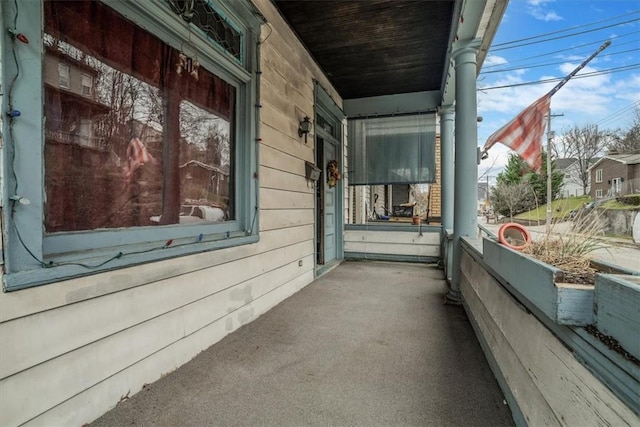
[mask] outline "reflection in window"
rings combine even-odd
[[[82,95],[89,96],[91,96],[92,92],[93,83],[93,79],[90,75],[83,74],[82,77]]]
[[[233,184],[235,87],[201,67],[185,72],[180,68],[185,56],[99,2],[45,1],[45,74],[44,83],[46,124],[45,135],[45,183],[46,189],[45,232],[74,231],[127,227],[224,221],[234,218]],[[62,79],[60,65],[67,65],[67,90],[61,92]]]
[[[58,83],[60,87],[65,88],[70,88],[70,81],[69,66],[65,64],[59,62],[58,67]]]

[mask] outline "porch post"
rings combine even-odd
[[[439,109],[440,120],[441,154],[440,160],[441,166],[441,221],[443,231],[453,229],[454,201],[454,144],[454,131],[453,133],[454,109],[452,105],[444,106]]]
[[[453,227],[454,231],[452,281],[447,297],[448,302],[461,305],[462,301],[460,290],[461,272],[460,268],[461,252],[460,240],[462,236],[477,236],[477,165],[478,161],[477,138],[477,105],[476,88],[477,66],[476,60],[479,44],[475,40],[460,45],[454,52],[456,84],[455,125],[455,155],[454,216]]]

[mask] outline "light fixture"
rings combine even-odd
[[[9,199],[15,203],[18,203],[22,205],[28,205],[31,203],[30,200],[25,197],[16,194],[16,195],[11,196]]]
[[[309,117],[305,116],[303,120],[300,122],[298,132],[299,137],[305,136],[305,144],[306,142],[306,138],[311,129],[311,122]]]

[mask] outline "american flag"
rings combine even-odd
[[[155,159],[149,154],[146,147],[142,141],[138,138],[132,138],[127,148],[128,163],[128,167],[125,171],[125,178],[132,178],[134,173],[137,168],[149,162],[154,162],[155,164]]]
[[[542,165],[542,140],[544,135],[546,124],[545,116],[549,113],[551,95],[547,94],[537,100],[525,109],[508,123],[490,136],[487,140],[482,151],[487,152],[495,143],[499,142],[513,150],[525,160],[530,165],[533,170],[539,170]]]

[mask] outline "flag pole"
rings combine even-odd
[[[590,56],[586,59],[575,69],[568,75],[563,78],[557,85],[548,92],[548,96],[551,97],[561,88],[574,76],[588,64],[591,60],[605,49],[612,43],[608,40],[602,45]]]
[[[576,68],[572,72],[566,76],[554,87],[548,92],[546,96],[550,98],[561,88],[573,77],[581,70],[596,56],[605,49],[611,44],[610,39],[604,43],[591,55],[586,59]],[[482,161],[488,157],[488,150],[490,148],[483,148],[480,152]],[[550,176],[549,170],[547,175]],[[549,196],[547,200],[549,203]]]
[[[546,222],[546,230],[547,238],[550,234],[552,218],[552,210],[551,206],[552,202],[552,176],[551,145],[551,132],[550,128],[551,124],[551,110],[549,110],[547,114],[547,157],[546,161],[547,169],[547,173]],[[565,77],[553,88],[547,94],[550,98],[574,76],[581,70],[596,56],[610,45],[611,41],[609,40],[604,43],[591,55],[586,59],[575,69]]]

